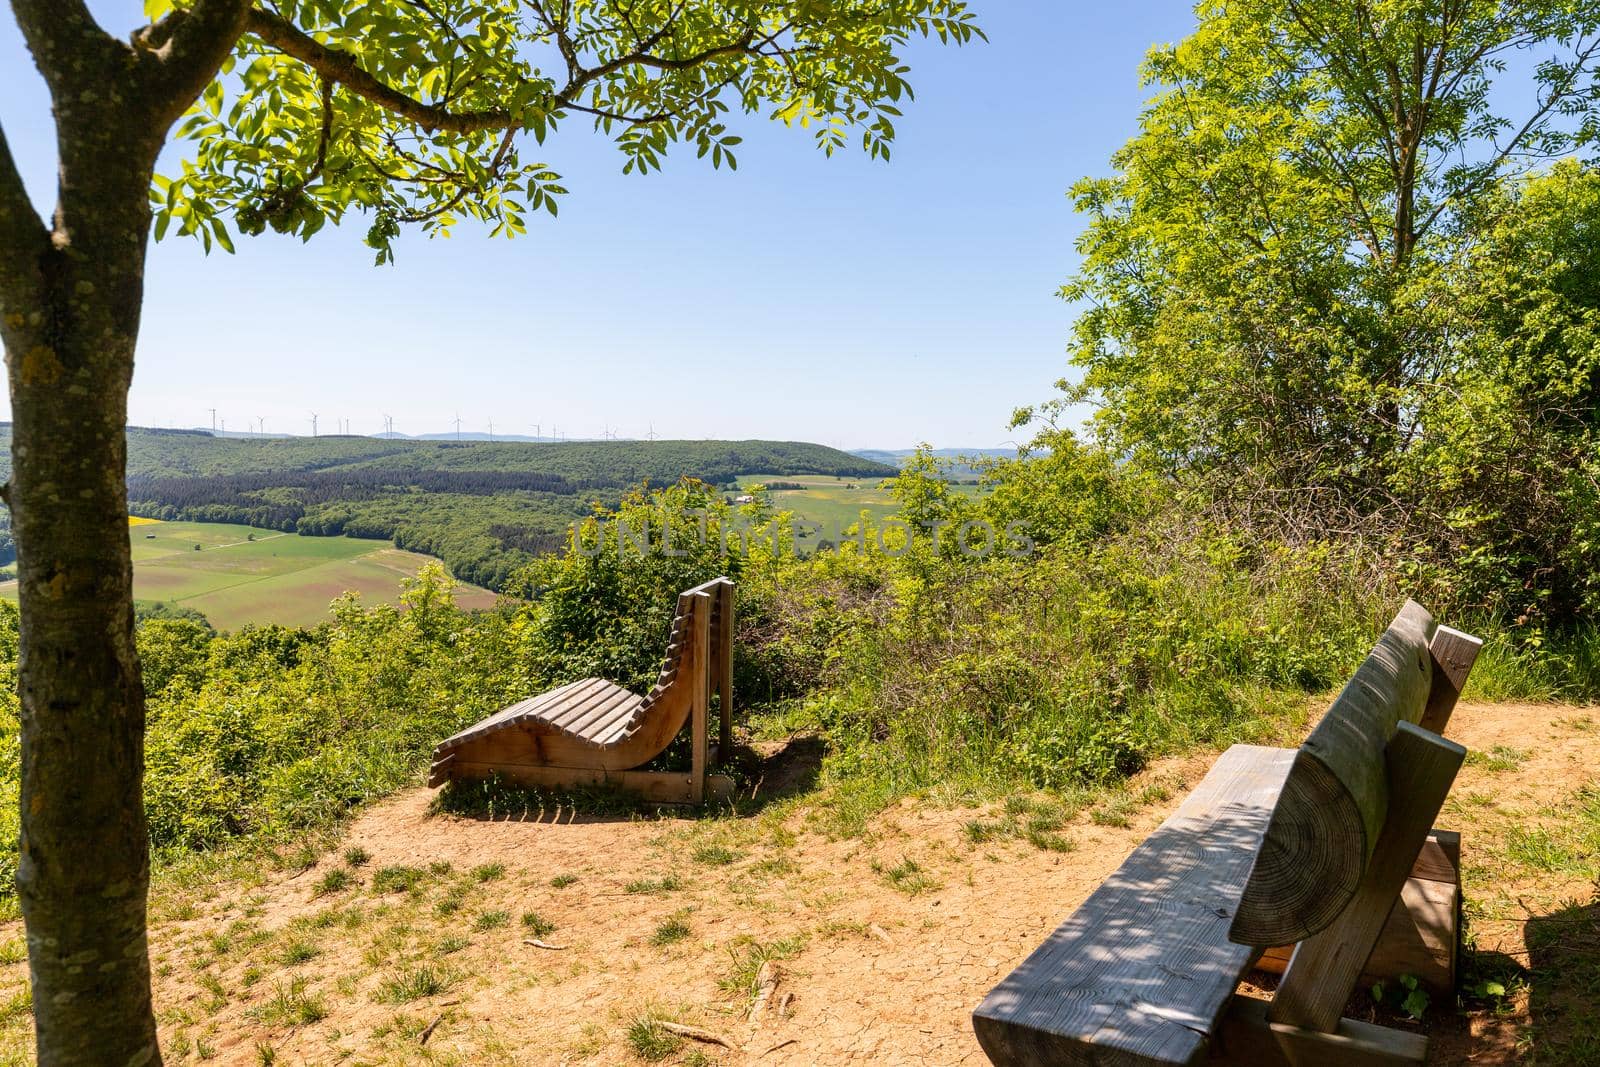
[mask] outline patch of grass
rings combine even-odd
[[[451,987],[456,979],[452,972],[426,965],[420,965],[384,979],[377,993],[380,1001],[394,1004],[405,1003],[438,995]]]
[[[740,854],[722,845],[711,844],[699,847],[693,851],[692,856],[695,862],[710,866],[728,866],[740,858]]]
[[[683,1045],[684,1039],[668,1031],[660,1025],[661,1020],[648,1016],[641,1016],[633,1021],[626,1033],[627,1043],[638,1057],[648,1062],[658,1062],[673,1056]]]
[[[276,957],[278,962],[286,966],[296,966],[314,959],[321,954],[321,948],[309,940],[302,938],[296,938],[289,941],[281,948]]]
[[[327,1017],[328,1011],[324,997],[320,994],[308,992],[304,978],[295,978],[286,986],[280,984],[275,986],[273,996],[251,1010],[249,1014],[258,1021],[269,1026],[300,1026],[313,1024]]]
[[[474,868],[471,873],[473,880],[481,884],[492,882],[503,878],[506,870],[504,864],[496,862],[480,865]]]
[[[366,849],[359,846],[351,846],[344,851],[343,856],[345,863],[350,867],[355,868],[363,866],[370,861],[371,855]]]
[[[872,864],[872,869],[883,876],[890,885],[909,896],[914,896],[937,888],[942,884],[914,860],[908,856],[903,858],[899,864],[887,868],[875,860]]]
[[[1131,815],[1139,805],[1135,797],[1126,793],[1119,793],[1109,798],[1102,806],[1093,809],[1090,814],[1091,821],[1098,825],[1120,828],[1127,828],[1131,826]]]
[[[776,877],[791,873],[797,869],[797,865],[787,857],[779,855],[766,857],[753,864],[748,870],[749,874],[762,877]]]
[[[805,948],[806,936],[801,934],[773,942],[763,943],[748,937],[737,938],[728,948],[732,966],[728,975],[719,980],[719,988],[732,997],[746,1001],[757,994],[759,973],[763,963],[790,959],[796,956]]]
[[[524,930],[536,938],[541,938],[554,932],[557,928],[556,924],[542,917],[539,913],[530,911],[523,914],[520,921]]]
[[[975,819],[965,823],[963,827],[963,835],[970,844],[982,844],[1010,836],[1011,828],[1006,822],[993,822]]]
[[[1495,745],[1486,752],[1475,750],[1469,751],[1465,761],[1469,765],[1483,768],[1492,773],[1498,773],[1513,770],[1528,758],[1529,753],[1525,750],[1503,745]]]
[[[968,821],[963,827],[963,835],[969,844],[978,845],[1009,839],[1021,839],[1042,850],[1054,852],[1071,851],[1076,845],[1060,832],[1080,808],[1082,801],[1077,798],[1066,800],[1043,798],[1022,794],[1012,794],[1002,804],[1003,817],[994,820],[976,819]]]
[[[371,885],[373,892],[381,894],[412,891],[420,887],[427,879],[427,872],[418,867],[401,865],[381,867],[373,876]]]
[[[579,879],[576,875],[568,873],[564,873],[551,878],[548,883],[551,888],[559,889],[568,887],[576,883]]]
[[[498,909],[480,913],[474,921],[474,930],[485,931],[501,928],[509,924],[510,916],[507,911]]]
[[[662,947],[680,942],[691,936],[692,930],[685,913],[680,912],[668,917],[658,925],[650,938],[650,943],[655,946]]]
[[[1025,839],[1036,848],[1045,851],[1059,853],[1065,853],[1074,850],[1076,846],[1074,842],[1062,834],[1050,831],[1035,830],[1030,828],[1025,833]]]
[[[1028,817],[1024,825],[1026,833],[1049,833],[1059,830],[1065,823],[1065,818],[1063,813],[1056,809],[1042,810]]]
[[[454,915],[463,906],[468,890],[464,885],[456,885],[450,887],[435,904],[435,911],[442,916]]]
[[[1505,850],[1507,858],[1516,863],[1536,870],[1549,872],[1564,871],[1582,871],[1586,865],[1581,851],[1542,828],[1527,828],[1512,826],[1506,831]]]
[[[638,879],[625,884],[624,891],[629,894],[641,895],[657,895],[678,890],[682,884],[680,879],[674,873],[659,879]]]
[[[202,1001],[202,1008],[209,1014],[214,1014],[227,1004],[228,999],[225,987],[218,976],[210,972],[206,972],[199,977],[199,984],[208,996]]]
[[[341,868],[334,868],[327,871],[317,882],[314,887],[314,896],[323,896],[342,891],[350,885],[353,879],[348,870]]]
[[[28,959],[26,939],[22,938],[17,938],[0,945],[0,965],[11,965],[24,962]]]
[[[469,946],[471,942],[466,936],[455,934],[443,936],[435,945],[434,950],[435,954],[442,956],[452,954]]]
[[[33,1006],[31,988],[25,986],[0,1002],[0,1025],[4,1025],[25,1017],[31,1015]]]

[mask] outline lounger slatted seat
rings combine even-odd
[[[1428,1047],[1424,1036],[1344,1018],[1342,1010],[1364,970],[1386,959],[1381,940],[1393,930],[1420,944],[1416,923],[1449,940],[1444,979],[1452,983],[1459,906],[1408,911],[1407,885],[1460,865],[1457,837],[1430,830],[1466,750],[1441,736],[1481,642],[1435,622],[1421,606],[1408,602],[1299,750],[1234,745],[1187,799],[1035,952],[991,990],[972,1016],[983,1051],[998,1065],[1145,1065],[1211,1062],[1359,1067],[1421,1063]],[[1287,964],[1271,1003],[1235,996],[1236,985],[1270,950]]]
[[[707,772],[731,749],[733,584],[720,577],[679,595],[659,676],[649,693],[642,696],[603,678],[584,678],[517,702],[439,743],[434,752],[428,785],[496,776],[534,786],[616,785],[662,803],[698,803],[731,782]],[[687,724],[693,732],[693,766],[689,774],[639,771],[671,743]],[[708,719],[711,694],[720,696],[720,727],[717,743],[709,741]]]

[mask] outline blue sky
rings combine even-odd
[[[621,155],[582,123],[571,120],[542,153],[571,189],[557,220],[531,218],[528,237],[506,242],[464,226],[448,241],[408,235],[393,267],[374,268],[360,221],[318,235],[309,245],[273,236],[240,241],[234,257],[173,237],[153,248],[130,418],[137,425],[202,426],[216,407],[231,431],[264,415],[268,432],[309,433],[309,411],[319,412],[323,433],[345,417],[355,432],[377,433],[387,412],[401,433],[444,432],[458,412],[466,430],[561,433],[570,437],[635,436],[805,439],[842,447],[989,446],[1007,442],[1011,408],[1045,399],[1062,373],[1072,312],[1054,293],[1076,264],[1073,241],[1080,228],[1064,192],[1077,177],[1105,172],[1109,155],[1132,134],[1142,98],[1136,67],[1150,44],[1182,38],[1194,24],[1188,0],[1102,5],[1055,0],[974,0],[990,43],[959,49],[917,44],[908,55],[918,99],[907,111],[891,163],[871,162],[858,152],[824,159],[806,133],[747,117],[738,172],[714,171],[687,152],[647,178],[621,175]],[[41,211],[53,200],[54,151],[46,96],[11,19],[0,15],[0,118]],[[138,22],[139,0],[92,3],[103,24],[120,32]]]

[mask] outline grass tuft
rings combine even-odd
[[[379,985],[378,997],[381,1002],[394,1004],[405,1003],[438,995],[451,987],[457,979],[453,973],[430,965],[421,965],[387,978]]]
[[[660,1025],[660,1020],[650,1016],[640,1016],[630,1025],[626,1033],[627,1042],[636,1055],[647,1062],[659,1062],[672,1056],[680,1049],[684,1042],[682,1038],[668,1031]]]
[[[677,943],[686,939],[691,935],[692,931],[685,914],[680,912],[668,917],[657,926],[650,939],[652,945],[662,947]]]

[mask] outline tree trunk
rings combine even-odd
[[[131,570],[125,490],[126,407],[142,298],[144,257],[150,222],[147,193],[160,137],[136,134],[114,114],[75,124],[57,103],[57,121],[62,128],[60,199],[52,239],[41,249],[27,303],[8,303],[4,333],[13,415],[13,472],[9,490],[20,577],[21,804],[23,813],[17,886],[27,931],[40,1064],[155,1065],[161,1062],[151,1001],[145,915],[149,875],[148,836],[142,797],[144,698],[134,644]]]

